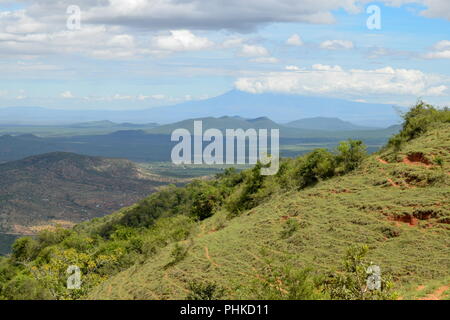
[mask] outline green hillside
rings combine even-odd
[[[357,141],[344,142],[333,153],[320,149],[300,158],[284,160],[277,175],[266,177],[260,175],[260,166],[239,173],[229,169],[215,180],[195,182],[182,188],[168,187],[131,207],[109,216],[78,225],[74,229],[43,233],[36,239],[17,240],[11,257],[0,262],[0,297],[10,298],[167,299],[201,298],[312,299],[418,299],[450,299],[450,112],[420,103],[405,116],[403,128],[379,154],[364,156],[364,147]],[[382,269],[382,291],[368,292],[364,288],[365,267],[372,263]],[[84,276],[82,289],[73,291],[65,289],[67,265],[79,265]]]
[[[0,232],[25,235],[34,234],[44,227],[57,224],[66,225],[71,225],[110,213],[130,205],[156,191],[158,187],[175,182],[175,179],[166,178],[153,174],[132,162],[127,160],[102,158],[62,152],[54,152],[30,157],[20,160],[0,164]]]

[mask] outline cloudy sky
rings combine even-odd
[[[419,98],[441,105],[450,105],[450,0],[388,0],[375,2],[363,0],[155,0],[30,0],[18,1],[0,0],[0,107],[19,106],[40,106],[53,108],[92,109],[139,109],[216,96],[233,89],[257,94],[266,92],[337,97],[358,101],[379,102],[409,105]],[[380,29],[368,28],[375,23],[373,4],[380,8]]]

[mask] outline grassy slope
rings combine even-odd
[[[391,274],[396,282],[396,289],[403,298],[421,298],[434,293],[440,298],[449,298],[450,271],[450,229],[448,224],[450,217],[450,124],[445,124],[404,146],[398,156],[398,160],[411,153],[422,152],[430,161],[438,154],[444,159],[444,167],[394,162],[388,151],[380,156],[384,159],[390,159],[390,163],[379,159],[380,155],[374,155],[368,158],[358,170],[350,174],[321,182],[315,186],[301,191],[278,194],[265,203],[231,220],[226,219],[226,211],[221,211],[212,217],[194,226],[190,238],[180,244],[189,249],[185,258],[173,266],[165,267],[172,259],[171,254],[174,243],[146,261],[116,275],[90,292],[90,299],[183,299],[186,295],[187,282],[193,280],[205,280],[214,281],[229,290],[227,298],[246,298],[245,285],[257,280],[261,269],[271,260],[276,264],[283,265],[288,263],[298,266],[309,266],[319,271],[325,271],[337,267],[346,249],[354,243],[368,244],[371,248],[370,257],[373,262],[381,266],[383,272]],[[280,235],[289,218],[300,222],[300,228],[286,239]],[[408,218],[404,216],[421,218],[426,220]]]

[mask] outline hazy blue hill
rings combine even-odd
[[[74,128],[118,128],[116,129],[123,128],[139,128],[144,129],[156,127],[159,125],[157,123],[153,123],[139,124],[126,122],[124,123],[117,123],[107,120],[103,120],[101,121],[93,121],[75,124],[70,125],[67,127]]]
[[[116,111],[94,110],[58,110],[32,107],[34,108],[0,108],[0,114],[1,124],[68,124],[106,120],[117,123],[128,122],[141,124],[157,122],[162,123],[171,123],[186,119],[210,117],[219,117],[230,114],[240,118],[252,119],[258,117],[267,117],[278,123],[286,123],[295,119],[318,117],[337,117],[345,121],[350,121],[356,125],[385,127],[397,123],[399,117],[392,105],[355,102],[340,99],[269,93],[261,94],[253,94],[232,90],[222,95],[209,99],[197,101],[191,101],[172,106],[159,107],[141,110],[124,110]]]
[[[202,121],[203,131],[212,128],[216,128],[223,131],[226,129],[242,129],[246,130],[251,128],[258,129],[280,129],[280,137],[290,139],[345,139],[358,136],[363,139],[381,138],[386,137],[398,131],[401,127],[395,126],[384,129],[371,128],[354,125],[343,121],[339,119],[320,118],[306,119],[303,121],[304,127],[297,127],[279,124],[266,117],[261,117],[253,119],[246,119],[238,117],[232,117],[225,116],[217,118],[211,117],[185,120],[171,124],[161,126],[148,130],[148,133],[169,135],[175,130],[179,128],[187,129],[193,134],[193,129],[194,121]],[[330,126],[334,123],[334,127]],[[320,128],[315,127],[320,126]]]
[[[227,129],[242,129],[246,130],[251,128],[260,129],[282,128],[284,127],[265,117],[262,117],[254,119],[246,119],[238,117],[221,116],[223,117],[210,117],[190,119],[166,125],[163,125],[146,131],[150,133],[171,134],[175,130],[179,128],[184,128],[193,133],[194,121],[202,121],[203,131],[213,128],[218,129],[223,131]]]
[[[252,94],[234,90],[220,96],[205,100],[188,102],[174,106],[154,109],[160,109],[160,118],[154,118],[154,121],[162,122],[175,121],[174,117],[181,119],[211,116],[219,117],[225,114],[231,114],[246,118],[267,117],[279,123],[285,123],[296,119],[318,117],[336,117],[360,125],[385,127],[399,122],[399,117],[392,105],[355,102],[340,99],[269,93],[261,94]],[[165,110],[173,114],[170,118]]]
[[[193,125],[195,118],[154,128],[117,130],[107,134],[89,134],[69,136],[45,137],[40,137],[30,134],[16,136],[6,135],[0,136],[0,162],[16,160],[29,156],[56,151],[63,151],[112,158],[124,158],[139,162],[170,161],[171,150],[176,143],[171,141],[171,133],[177,128],[185,128],[193,133]],[[380,146],[385,143],[388,137],[400,130],[399,126],[393,126],[386,129],[370,130],[360,130],[330,131],[294,128],[280,125],[266,117],[262,117],[254,119],[246,119],[239,117],[223,117],[217,118],[209,117],[196,119],[203,121],[203,132],[209,128],[228,129],[242,129],[246,130],[250,128],[263,129],[271,129],[275,128],[280,130],[280,145],[285,146],[293,146],[288,148],[282,148],[282,155],[287,156],[295,156],[303,153],[315,147],[326,147],[333,148],[339,141],[349,139],[361,139],[370,147],[369,151],[375,151]]]
[[[369,127],[359,126],[347,121],[344,121],[338,118],[318,117],[314,118],[310,118],[302,119],[290,122],[286,124],[286,126],[305,129],[310,129],[330,131],[340,131],[363,130],[374,130],[378,128],[373,128]]]

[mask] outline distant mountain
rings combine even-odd
[[[127,160],[92,157],[69,153],[58,152],[29,157],[22,160],[0,164],[0,231],[23,234],[34,233],[43,226],[60,223],[67,225],[101,216],[133,203],[155,191],[157,187],[167,183],[160,177],[149,173]]]
[[[156,123],[147,123],[143,124],[129,123],[115,123],[111,121],[107,120],[103,120],[101,121],[93,121],[87,122],[68,125],[67,127],[72,128],[109,128],[113,129],[114,128],[118,129],[123,128],[137,128],[146,129],[156,127],[159,125]]]
[[[335,117],[363,126],[386,127],[399,122],[399,116],[392,105],[355,102],[340,99],[321,97],[311,97],[296,95],[278,94],[272,93],[254,94],[233,90],[220,96],[200,101],[191,101],[177,105],[157,108],[153,109],[152,121],[156,121],[161,123],[181,120],[189,118],[210,117],[218,117],[231,114],[248,119],[259,117],[267,117],[279,123],[286,123],[296,119],[318,117]]]
[[[170,135],[175,130],[179,128],[188,129],[192,134],[194,125],[194,121],[201,121],[203,126],[203,131],[208,129],[215,128],[225,132],[226,129],[242,129],[246,130],[251,128],[258,129],[279,129],[281,138],[327,138],[340,137],[343,139],[354,136],[365,137],[372,137],[387,136],[392,134],[400,129],[396,127],[383,129],[359,126],[336,118],[329,118],[321,117],[298,120],[289,123],[285,125],[279,124],[266,117],[261,117],[253,119],[247,119],[239,117],[232,117],[225,116],[217,118],[213,117],[190,119],[145,130],[149,133]]]
[[[246,130],[251,128],[256,129],[271,129],[275,128],[279,129],[284,127],[265,117],[262,117],[254,119],[246,119],[238,117],[221,116],[223,117],[210,117],[189,119],[174,123],[153,128],[146,131],[150,133],[171,134],[175,130],[179,128],[183,128],[187,129],[191,132],[193,132],[194,125],[194,121],[202,121],[203,131],[213,128],[223,131],[227,129],[242,129]]]
[[[34,107],[30,108],[0,108],[0,124],[70,124],[82,122],[110,120],[117,123],[128,122],[141,124],[150,122],[169,123],[193,118],[218,117],[231,114],[241,118],[252,119],[258,117],[267,117],[279,123],[286,123],[295,119],[318,117],[337,117],[345,121],[350,121],[356,125],[385,127],[399,122],[399,117],[392,105],[382,104],[364,103],[331,98],[269,93],[261,94],[252,94],[235,90],[233,90],[220,96],[200,101],[191,101],[172,106],[167,106],[141,110],[126,110],[116,111],[94,110],[57,110]]]
[[[290,122],[285,125],[291,127],[305,129],[321,130],[330,131],[341,131],[364,130],[375,130],[378,128],[359,126],[347,121],[344,121],[338,118],[316,117],[314,118],[310,118],[302,119]]]
[[[253,119],[246,119],[238,117],[223,117],[217,118],[209,117],[186,120],[172,124],[148,129],[117,130],[107,134],[88,134],[63,136],[39,137],[32,134],[14,135],[0,135],[0,162],[18,160],[29,156],[58,151],[78,153],[93,156],[101,156],[109,158],[123,158],[139,162],[170,161],[172,149],[176,143],[171,141],[171,133],[177,128],[187,128],[193,135],[193,124],[195,120],[203,120],[203,132],[211,127],[223,130],[241,128],[246,130],[250,128],[263,129],[271,129],[276,128],[280,130],[280,146],[299,146],[303,145],[308,148],[300,147],[282,149],[282,156],[294,156],[305,152],[316,146],[320,147],[324,146],[332,147],[340,141],[351,138],[363,140],[374,151],[380,146],[384,144],[389,136],[399,131],[399,126],[393,126],[385,129],[369,130],[350,130],[332,131],[294,128],[279,124],[265,117]]]

